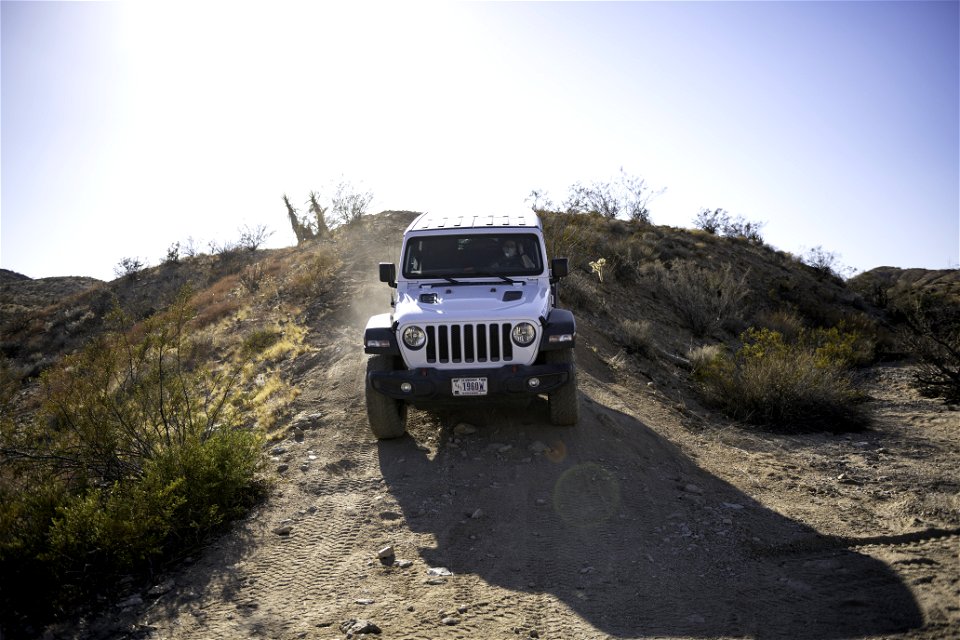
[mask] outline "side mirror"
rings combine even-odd
[[[380,262],[379,265],[379,281],[386,283],[391,287],[396,288],[397,285],[396,280],[396,265],[393,263]]]
[[[552,280],[556,281],[567,276],[568,274],[568,258],[554,258],[551,262],[551,270]]]

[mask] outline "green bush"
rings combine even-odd
[[[190,549],[219,526],[244,512],[263,492],[256,476],[261,457],[259,436],[247,428],[249,405],[239,385],[242,362],[212,368],[206,360],[210,352],[195,348],[190,336],[192,313],[183,294],[169,310],[133,327],[121,313],[114,314],[111,329],[42,377],[45,402],[35,422],[22,426],[4,420],[0,457],[0,602],[7,627],[27,619],[42,620],[56,609],[114,584],[119,576],[134,573]]]
[[[838,432],[853,430],[864,427],[868,418],[861,404],[862,395],[856,389],[848,372],[849,367],[857,361],[855,347],[861,340],[860,336],[837,329],[821,329],[814,331],[803,331],[796,341],[787,341],[780,332],[767,329],[750,329],[741,335],[742,345],[732,356],[728,351],[704,351],[694,363],[694,375],[706,400],[734,418],[784,431],[817,429]]]

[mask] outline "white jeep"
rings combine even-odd
[[[371,316],[364,332],[364,349],[368,356],[365,390],[368,419],[376,438],[394,438],[405,434],[408,404],[421,408],[518,401],[524,403],[541,394],[547,396],[551,423],[558,425],[574,425],[580,417],[574,349],[576,336],[575,316],[568,310],[556,308],[558,280],[567,275],[567,258],[555,258],[548,264],[540,219],[531,213],[517,215],[448,217],[425,213],[412,222],[404,233],[399,274],[394,263],[379,263],[379,280],[397,289],[392,312]]]

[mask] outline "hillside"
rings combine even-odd
[[[367,316],[389,310],[390,290],[377,281],[376,262],[394,261],[410,214],[388,212],[338,230],[334,238],[284,250],[196,258],[148,270],[137,277],[77,289],[59,303],[36,303],[3,329],[3,353],[27,385],[18,409],[29,413],[39,393],[31,378],[98,333],[115,303],[142,319],[167,306],[184,284],[192,284],[198,337],[224,360],[234,346],[269,333],[269,345],[245,373],[244,384],[265,391],[255,423],[267,435],[265,476],[272,482],[267,500],[200,551],[158,568],[149,583],[131,579],[102,603],[46,627],[46,638],[351,637],[368,620],[387,638],[623,637],[945,638],[960,625],[955,555],[960,525],[960,421],[955,410],[912,389],[908,363],[871,364],[854,372],[872,420],[858,431],[823,428],[784,431],[729,419],[703,401],[691,368],[694,350],[723,344],[737,349],[742,331],[754,325],[799,334],[803,328],[847,326],[869,335],[886,321],[883,311],[841,281],[761,244],[694,231],[556,214],[543,215],[553,254],[571,257],[571,276],[560,285],[561,302],[576,313],[583,417],[575,428],[550,427],[543,400],[526,410],[412,412],[408,438],[378,443],[370,434],[364,413],[362,331]],[[691,281],[710,282],[707,298],[693,297]],[[940,286],[944,276],[919,275],[910,282]],[[377,552],[392,545],[396,558],[379,561]],[[604,257],[603,279],[591,265]]]
[[[852,289],[862,293],[864,297],[878,304],[901,301],[906,298],[920,294],[940,296],[956,304],[960,304],[960,269],[942,270],[910,269],[901,269],[893,267],[879,267],[857,275],[849,283]]]
[[[98,279],[83,277],[55,277],[35,279],[4,269],[0,269],[0,326],[4,326],[14,318],[61,302],[101,283]]]

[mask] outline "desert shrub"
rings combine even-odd
[[[852,350],[850,346],[858,339],[841,331],[825,330],[803,333],[797,341],[787,341],[781,333],[767,329],[750,329],[741,335],[742,345],[732,356],[728,351],[704,352],[694,360],[694,375],[706,400],[734,418],[766,426],[774,430],[821,429],[832,431],[845,431],[865,427],[867,417],[859,402],[861,395],[856,389],[848,372]]]
[[[726,224],[730,222],[730,215],[724,210],[719,208],[712,210],[703,207],[698,213],[694,220],[695,227],[704,231],[710,234],[717,234],[721,232]]]
[[[696,372],[702,371],[713,362],[724,355],[724,346],[719,344],[710,344],[693,347],[688,351],[687,355],[691,368]]]
[[[734,274],[733,267],[728,264],[719,269],[699,267],[694,261],[680,260],[674,262],[669,269],[659,262],[653,270],[661,291],[678,317],[691,331],[695,336],[702,336],[717,329],[740,320],[742,312],[742,304],[748,293],[745,274],[738,276]]]
[[[619,177],[612,181],[595,181],[588,185],[578,182],[569,187],[567,197],[561,206],[567,213],[600,215],[606,218],[624,217],[628,219],[645,223],[649,222],[650,216],[648,206],[651,200],[661,194],[663,190],[651,190],[644,179],[627,174],[621,167]],[[546,200],[546,194],[535,190],[530,194],[534,199],[534,207],[540,202]]]
[[[918,361],[914,382],[918,390],[926,396],[943,398],[949,402],[960,403],[960,305],[943,296],[934,294],[923,294],[908,300],[899,306],[896,313],[903,322],[900,332],[900,339],[907,349]]]
[[[244,341],[244,348],[251,354],[257,354],[261,353],[275,344],[283,337],[283,333],[277,328],[269,328],[265,329],[258,329],[252,332]]]
[[[287,288],[296,298],[307,299],[325,294],[329,291],[334,283],[337,270],[342,266],[342,261],[334,247],[327,245],[321,245],[300,267],[295,270],[288,281]]]
[[[258,225],[251,228],[248,224],[239,229],[240,235],[235,247],[249,252],[254,252],[266,243],[266,242],[273,233],[266,225]]]
[[[575,271],[557,285],[558,299],[559,306],[574,309],[595,310],[598,297],[594,283],[581,273]]]
[[[736,238],[743,238],[755,244],[762,245],[763,241],[761,230],[764,223],[749,221],[741,216],[731,217],[729,213],[720,208],[712,210],[703,207],[698,213],[693,222],[695,227],[710,234]]]
[[[722,234],[728,237],[745,239],[753,244],[760,245],[764,244],[761,232],[764,223],[761,222],[749,221],[739,215],[738,217],[727,220],[722,229]]]
[[[372,191],[361,191],[350,182],[342,179],[335,187],[330,203],[329,212],[332,219],[336,224],[347,225],[357,224],[366,212],[374,197]]]
[[[759,313],[756,317],[756,324],[761,327],[769,329],[780,333],[786,339],[790,341],[796,340],[804,329],[804,324],[800,317],[793,311],[781,309],[770,311],[766,311]]]
[[[140,272],[146,267],[146,263],[141,259],[137,257],[123,257],[120,261],[114,268],[115,275],[119,278],[125,277],[129,279],[135,279]]]
[[[11,615],[44,615],[34,607],[44,602],[59,606],[111,584],[119,575],[140,570],[170,554],[190,548],[218,526],[242,512],[261,492],[255,476],[260,462],[260,437],[242,426],[249,420],[249,404],[238,383],[242,362],[218,369],[210,368],[190,341],[191,311],[183,293],[171,309],[135,326],[118,311],[111,318],[110,329],[41,378],[45,401],[34,424],[4,427],[0,448],[0,539],[0,588],[2,609]]]
[[[572,268],[584,260],[586,256],[594,252],[595,244],[592,240],[592,234],[586,232],[590,222],[589,217],[585,216],[577,216],[569,214],[543,212],[541,217],[548,254],[553,257],[567,257]]]
[[[814,269],[820,278],[824,278],[831,277],[841,279],[849,270],[840,263],[840,256],[834,252],[827,251],[821,246],[817,246],[810,249],[802,256],[801,261],[808,266]]]
[[[621,334],[628,350],[633,353],[645,354],[649,354],[652,347],[651,330],[651,323],[646,320],[640,320],[626,319],[621,322]]]
[[[239,282],[249,295],[255,294],[260,288],[266,277],[265,270],[262,263],[258,262],[244,268],[239,275]]]
[[[168,265],[174,265],[179,264],[181,256],[181,243],[177,241],[171,244],[168,248],[165,256],[163,260],[163,264]]]

